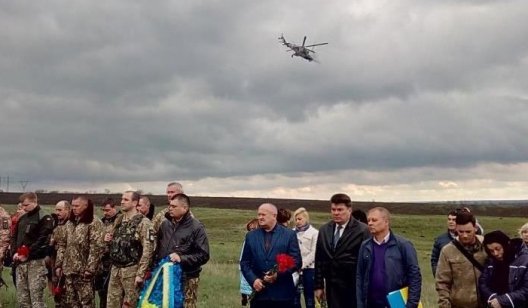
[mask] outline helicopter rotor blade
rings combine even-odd
[[[315,44],[304,46],[307,47],[312,47],[317,46],[326,45],[329,43],[317,43],[319,44]]]
[[[302,46],[304,47],[305,43],[305,42],[307,38],[305,35],[304,37]]]

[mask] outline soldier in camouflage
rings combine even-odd
[[[104,246],[102,239],[102,222],[94,216],[94,206],[91,200],[83,196],[75,196],[72,201],[72,214],[65,226],[66,236],[61,239],[57,239],[58,248],[55,273],[59,277],[64,275],[65,279],[65,302],[67,307],[75,307],[90,308],[95,307],[94,280],[94,276],[98,269]]]
[[[10,233],[11,221],[10,216],[5,209],[0,206],[0,289],[5,283],[2,278],[3,262],[7,252],[10,242]],[[0,307],[2,307],[2,303],[0,301]]]
[[[11,245],[13,256],[13,262],[16,263],[16,294],[20,308],[37,308],[46,307],[44,301],[43,294],[47,284],[47,271],[44,259],[48,255],[49,237],[54,227],[54,219],[49,215],[43,215],[40,211],[36,194],[32,192],[21,194],[20,198],[25,214],[21,216],[12,235]]]
[[[176,182],[172,182],[167,185],[166,192],[169,204],[173,196],[184,193],[183,188],[183,187],[180,183]],[[166,215],[168,211],[168,207],[162,209],[152,220],[154,231],[158,234],[160,227],[164,220],[166,220],[165,215]]]
[[[107,301],[107,307],[111,308],[132,307],[136,307],[139,297],[139,291],[143,285],[146,274],[153,255],[153,249],[155,236],[151,221],[137,211],[137,207],[140,196],[136,191],[127,191],[122,195],[121,206],[122,215],[115,221],[113,234],[109,234],[105,235],[105,240],[111,240],[110,251],[110,256],[112,264]]]
[[[197,292],[199,280],[199,275],[202,269],[201,266],[208,262],[209,258],[209,247],[208,240],[205,228],[203,224],[192,216],[190,212],[190,198],[184,194],[178,194],[173,196],[169,206],[165,221],[161,225],[158,235],[158,252],[157,259],[162,259],[168,256],[172,262],[180,263],[183,273],[183,277],[185,293],[184,308],[196,308],[197,302]]]
[[[63,200],[58,202],[55,206],[55,214],[57,218],[57,225],[53,231],[52,236],[50,242],[50,246],[54,247],[51,257],[51,261],[53,268],[53,272],[52,281],[55,291],[62,290],[64,289],[64,277],[56,275],[56,268],[55,263],[56,263],[58,247],[57,242],[60,241],[64,242],[66,235],[66,230],[65,226],[70,216],[71,206],[70,202]],[[65,303],[65,299],[62,292],[53,292],[55,304],[55,308],[60,308],[67,307]]]
[[[138,212],[142,214],[150,220],[152,220],[154,217],[155,208],[153,203],[151,203],[150,198],[146,196],[141,196],[137,207]]]
[[[108,289],[108,285],[110,277],[110,273],[112,264],[110,257],[110,248],[111,240],[104,235],[108,234],[112,234],[115,221],[120,214],[113,199],[109,198],[102,203],[103,219],[102,217],[103,227],[103,234],[105,246],[100,268],[95,280],[95,287],[99,296],[99,308],[106,308]]]

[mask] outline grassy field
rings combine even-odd
[[[201,277],[199,293],[199,307],[207,308],[214,307],[223,307],[230,308],[239,306],[239,282],[238,261],[240,253],[240,247],[245,234],[245,223],[256,215],[256,211],[220,209],[193,207],[193,214],[205,224],[209,238],[211,254],[211,259],[208,264],[204,266]],[[392,231],[411,240],[417,249],[423,280],[422,301],[425,307],[436,307],[436,294],[429,260],[434,237],[445,231],[445,216],[433,215],[400,215],[394,214],[392,221]],[[527,221],[527,219],[518,217],[478,217],[486,231],[501,229],[511,236],[515,236],[519,227]],[[5,307],[15,307],[15,301],[14,289],[11,285],[6,291],[3,287],[0,291],[0,299]],[[311,220],[313,225],[318,227],[329,220],[329,213],[321,213],[311,213]],[[9,267],[3,273],[4,280],[9,281]],[[53,307],[53,300],[48,296],[48,306]],[[13,209],[8,207],[9,212]]]

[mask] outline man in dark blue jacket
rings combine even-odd
[[[444,246],[450,243],[456,236],[456,220],[457,210],[451,210],[447,216],[447,232],[440,235],[435,239],[431,254],[431,259],[430,259],[433,276],[435,276],[438,262],[441,250]]]
[[[246,236],[245,242],[240,264],[243,275],[256,292],[250,303],[251,308],[292,308],[296,290],[293,282],[292,273],[298,270],[302,264],[302,260],[299,246],[296,235],[294,231],[277,224],[277,209],[273,204],[265,203],[259,207],[258,212],[259,228],[249,232]],[[274,273],[269,272],[277,263],[276,257],[280,254],[287,254],[295,260],[294,266],[284,272]]]
[[[386,294],[408,286],[408,293],[407,308],[417,308],[420,300],[421,290],[421,275],[416,252],[411,242],[404,238],[393,234],[390,229],[390,214],[387,209],[380,207],[375,207],[368,212],[368,228],[373,237],[363,242],[359,251],[356,280],[357,308],[382,308],[389,307]]]

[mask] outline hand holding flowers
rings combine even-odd
[[[295,259],[287,254],[283,253],[276,256],[276,264],[268,271],[264,275],[263,280],[257,279],[254,284],[254,289],[247,299],[250,301],[255,297],[256,293],[260,292],[264,288],[266,284],[273,284],[277,279],[279,273],[283,273],[295,267]]]

